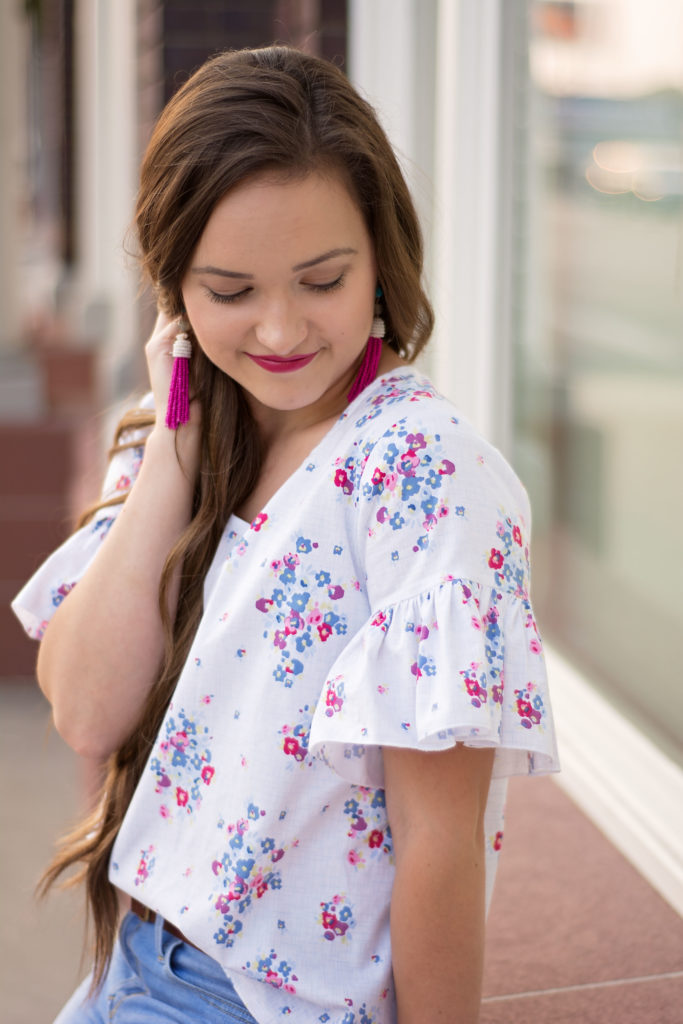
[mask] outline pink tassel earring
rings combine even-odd
[[[383,294],[380,285],[376,291],[376,300],[374,310],[374,317],[364,356],[348,396],[348,403],[352,402],[376,377],[382,350],[382,340],[385,335],[385,325],[381,313],[380,300]]]
[[[182,317],[178,322],[178,332],[175,337],[172,352],[174,360],[165,421],[167,428],[174,430],[189,420],[189,362],[192,352],[192,346],[187,333],[189,325]]]

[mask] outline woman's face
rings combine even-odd
[[[276,173],[266,173],[239,185],[219,201],[208,221],[181,285],[185,308],[195,336],[209,359],[244,388],[258,423],[269,432],[309,426],[340,412],[364,351],[372,321],[377,276],[373,244],[358,206],[339,177],[311,174],[301,179],[287,179]]]

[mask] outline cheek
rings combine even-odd
[[[231,340],[240,338],[242,331],[239,314],[231,307],[211,302],[204,297],[199,302],[190,295],[185,298],[185,308],[188,318],[198,342],[207,349],[220,345],[225,346],[230,344]]]
[[[322,333],[342,344],[346,347],[364,344],[367,339],[367,331],[370,325],[367,303],[354,302],[345,302],[330,312],[325,322],[320,323],[319,328]]]

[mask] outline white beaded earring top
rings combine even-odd
[[[187,333],[183,332],[175,336],[172,352],[173,358],[182,358],[189,359],[192,354],[192,344]]]

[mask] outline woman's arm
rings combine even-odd
[[[392,958],[400,1024],[476,1024],[479,1018],[483,964],[485,907],[484,815],[494,755],[493,750],[469,748],[460,744],[448,751],[428,753],[387,747],[383,749],[387,806],[396,857],[396,871],[391,904]]]
[[[139,475],[124,506],[87,572],[60,605],[46,630],[39,651],[37,670],[38,682],[52,705],[56,728],[71,747],[88,757],[104,757],[117,748],[138,721],[147,693],[157,676],[165,644],[158,602],[159,582],[166,557],[190,520],[199,455],[199,427],[196,409],[190,422],[175,433],[165,427],[162,417],[149,435]],[[157,408],[163,409],[170,381],[172,361],[169,355],[175,327],[161,314],[146,350]],[[174,611],[178,588],[177,580],[171,589],[170,612]]]

